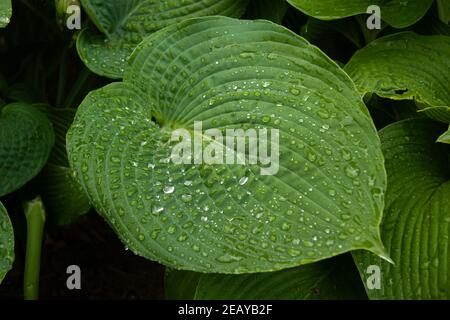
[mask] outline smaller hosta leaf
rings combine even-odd
[[[75,120],[67,135],[67,146],[70,163],[95,208],[105,217],[129,248],[141,255],[174,268],[203,272],[232,273],[249,273],[280,270],[324,259],[355,249],[367,249],[380,255],[384,253],[378,230],[384,203],[385,173],[378,135],[359,94],[348,76],[320,50],[286,28],[265,20],[246,21],[221,16],[190,19],[161,30],[146,38],[133,52],[122,83],[114,83],[89,94],[78,109]],[[239,156],[245,163],[218,158],[219,162],[198,161],[197,157],[206,154],[212,140],[207,137],[212,130],[228,137],[237,135],[235,130],[248,131],[261,138],[257,144],[266,146],[274,158],[269,167],[239,151]],[[196,162],[174,163],[171,158],[175,143],[170,139],[181,131],[202,138],[196,143],[203,151],[188,152]],[[273,142],[265,141],[260,133],[267,129]],[[225,139],[215,145],[221,150],[229,149]]]
[[[275,272],[239,275],[203,274],[184,271],[170,271],[166,277],[166,297],[170,299],[225,300],[324,300],[368,299],[357,270],[350,256],[344,255],[307,265]]]
[[[421,109],[428,108],[424,113],[438,120],[450,119],[448,108],[450,104],[450,89],[448,85],[450,78],[450,37],[441,35],[427,36],[420,35],[410,32],[404,32],[377,39],[356,53],[344,68],[354,81],[361,94],[374,93],[382,97],[398,100],[415,100]]]
[[[12,14],[12,9],[11,0],[0,0],[0,28],[4,28],[5,27],[9,24]]]
[[[370,254],[355,251],[354,256],[370,297],[374,299],[450,299],[450,239],[450,178],[449,162],[450,146],[435,142],[445,125],[426,119],[412,119],[395,123],[381,130],[380,135],[386,162],[386,168],[388,175],[388,189],[386,195],[386,203],[381,230],[382,238],[395,265],[389,264]],[[379,270],[366,271],[372,265]],[[380,286],[376,288],[377,280]]]
[[[179,0],[165,1],[143,0],[81,0],[83,7],[98,29],[90,27],[83,30],[77,38],[77,47],[79,56],[91,71],[100,75],[115,79],[122,78],[125,65],[129,56],[138,43],[146,36],[158,30],[188,18],[203,16],[220,15],[235,17],[241,17],[249,0],[206,0],[202,1],[194,0]]]
[[[434,0],[394,0],[390,1],[382,0],[288,0],[289,3],[306,14],[322,20],[332,20],[356,15],[366,13],[369,6],[374,5],[378,5],[381,10],[381,18],[393,27],[400,28],[404,28],[413,24],[422,18],[431,6]]]
[[[14,237],[13,230],[10,219],[4,206],[0,203],[0,285],[6,274],[12,267],[14,259]]]
[[[23,103],[13,103],[0,108],[0,196],[10,193],[18,189],[33,178],[39,173],[46,163],[54,143],[54,134],[52,125],[45,115],[34,106]]]

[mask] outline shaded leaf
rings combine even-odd
[[[287,11],[288,6],[285,0],[251,0],[244,15],[244,18],[249,19],[266,19],[276,23],[281,24],[284,17]]]
[[[373,265],[379,266],[381,270],[381,289],[366,290],[371,299],[450,299],[450,262],[449,258],[450,208],[449,155],[450,149],[448,145],[435,143],[444,126],[428,119],[412,119],[395,123],[380,131],[388,176],[388,189],[386,195],[386,205],[381,230],[383,240],[395,265],[389,264],[370,254],[363,252],[356,252],[354,256],[365,283],[369,275],[365,271],[368,266]]]
[[[198,283],[200,279],[203,274],[195,272],[189,271],[182,271],[174,270],[167,268],[166,270],[164,283],[165,291],[165,298],[171,300],[193,300],[197,289]]]
[[[222,300],[319,300],[368,299],[353,261],[350,256],[345,255],[307,265],[275,272],[239,275],[203,274],[184,271],[170,271],[166,277],[166,297],[170,299]]]
[[[46,163],[54,143],[54,134],[51,122],[34,106],[23,103],[14,103],[1,107],[0,113],[0,196],[10,193],[18,189],[33,178],[39,173]]]
[[[51,121],[53,125],[55,133],[55,144],[53,148],[47,164],[37,180],[36,184],[40,191],[40,194],[46,207],[51,222],[58,225],[63,225],[70,224],[82,215],[86,214],[91,208],[89,201],[82,188],[72,176],[72,171],[69,166],[66,148],[66,134],[73,121],[77,109],[67,108],[54,108],[47,106],[40,106]]]
[[[302,29],[302,35],[306,37],[309,41],[309,37],[313,39],[321,40],[328,37],[330,39],[337,36],[338,34],[346,38],[358,48],[363,47],[363,41],[358,25],[356,21],[352,19],[343,19],[332,21],[324,21],[313,18],[310,17],[305,25]]]

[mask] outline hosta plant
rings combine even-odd
[[[221,0],[183,0],[161,1],[145,0],[15,1],[0,0],[0,281],[6,279],[2,287],[13,287],[17,272],[8,273],[18,253],[26,252],[23,266],[24,298],[37,299],[39,291],[41,244],[49,246],[61,230],[83,230],[101,239],[92,223],[96,215],[103,217],[102,229],[111,231],[135,255],[164,267],[164,294],[167,299],[448,299],[450,295],[450,190],[449,186],[450,122],[450,9],[445,1]],[[66,29],[65,18],[81,22],[80,29]],[[12,232],[26,223],[26,232]]]

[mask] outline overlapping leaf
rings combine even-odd
[[[9,24],[12,13],[12,9],[11,0],[0,0],[0,28],[4,28],[5,27]]]
[[[378,39],[356,53],[344,68],[354,81],[359,90],[363,95],[369,92],[373,92],[382,97],[399,100],[408,99],[414,99],[419,106],[428,116],[440,121],[450,123],[450,89],[449,85],[450,79],[450,37],[441,35],[427,36],[418,35],[410,32],[403,32]]]
[[[97,210],[105,217],[128,247],[138,254],[172,267],[203,272],[246,273],[278,270],[320,260],[354,249],[365,249],[383,255],[378,228],[381,218],[385,185],[385,174],[378,136],[366,109],[348,76],[318,49],[285,28],[267,21],[243,21],[222,17],[191,19],[164,29],[145,39],[130,58],[123,83],[115,83],[93,92],[82,103],[67,137],[69,160],[76,175]],[[261,175],[262,164],[248,164],[248,154],[246,165],[230,164],[174,164],[170,158],[175,142],[170,140],[173,130],[183,128],[193,132],[195,121],[202,121],[203,130],[216,128],[224,135],[226,129],[277,129],[280,133],[280,141],[269,143],[269,148],[278,147],[280,151],[279,170],[272,175]],[[224,144],[203,131],[203,148]]]
[[[137,44],[146,36],[164,27],[188,18],[213,15],[221,15],[235,17],[241,17],[249,0],[206,0],[202,1],[190,0],[157,1],[151,0],[81,0],[83,7],[100,32],[91,27],[83,30],[77,39],[77,48],[81,59],[91,71],[100,75],[115,79],[122,78],[126,61]]]
[[[355,258],[364,279],[368,276],[364,271],[370,265],[378,265],[381,269],[381,290],[367,290],[369,297],[376,299],[450,299],[450,239],[450,195],[449,146],[434,143],[441,131],[437,123],[427,119],[412,119],[395,123],[380,131],[388,176],[388,188],[386,196],[386,205],[382,225],[382,238],[395,265],[388,264],[370,254],[356,252]]]
[[[380,0],[288,0],[289,3],[306,14],[322,20],[329,20],[343,18],[359,14],[366,13],[369,6],[376,5],[380,7],[381,11],[381,18],[393,27],[400,28],[404,28],[413,24],[422,18],[428,10],[432,4],[434,0],[394,0],[390,1]]]
[[[45,165],[51,151],[54,141],[54,134],[51,122],[34,106],[23,103],[14,103],[1,107],[0,113],[0,196],[10,193],[18,189],[37,175]]]
[[[14,259],[14,236],[12,227],[10,219],[4,206],[0,203],[0,284],[4,278],[6,274],[12,267]]]
[[[363,285],[360,280],[356,267],[350,257],[346,256],[338,257],[299,267],[268,273],[237,275],[204,274],[185,271],[177,271],[171,270],[167,272],[165,281],[166,295],[168,299],[184,300],[188,299],[205,300],[316,300],[367,299]]]

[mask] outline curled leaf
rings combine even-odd
[[[450,80],[450,37],[441,35],[425,36],[409,32],[402,32],[377,39],[356,53],[344,68],[354,81],[361,94],[374,93],[382,97],[398,100],[414,100],[426,115],[440,121],[450,122],[450,88],[448,84]]]

